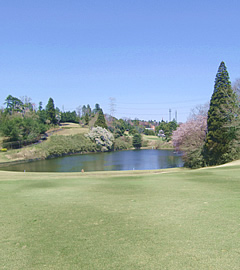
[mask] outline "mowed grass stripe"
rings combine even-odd
[[[212,168],[191,171],[182,169],[147,172],[71,173],[24,173],[0,172],[0,199],[1,203],[0,218],[1,230],[0,263],[3,269],[177,269],[239,269],[240,261],[240,243],[239,238],[240,216],[239,212],[240,166]]]

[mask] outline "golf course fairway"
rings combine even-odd
[[[0,269],[14,270],[19,269],[29,270],[44,269],[64,270],[73,269],[105,270],[150,269],[187,270],[191,269],[198,270],[231,270],[240,268],[240,164],[237,162],[224,166],[194,170],[180,169],[171,169],[151,171],[136,171],[81,173],[48,173],[0,172]]]

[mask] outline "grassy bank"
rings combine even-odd
[[[70,154],[79,153],[87,153],[96,152],[97,150],[96,144],[92,142],[87,138],[85,136],[89,130],[88,128],[84,128],[77,124],[71,123],[63,123],[61,128],[53,129],[48,132],[49,136],[47,140],[42,142],[39,144],[30,145],[19,149],[8,150],[7,152],[0,152],[0,163],[32,160],[43,159],[62,156]],[[149,136],[143,135],[143,145],[142,149],[173,149],[171,142],[167,142],[156,136]],[[115,140],[114,147],[115,150],[120,150],[133,149],[131,141],[133,139],[130,137],[120,137]]]
[[[168,269],[173,270],[200,269],[239,269],[240,244],[239,237],[240,203],[239,199],[240,191],[240,166],[238,162],[233,166],[226,166],[196,170],[174,169],[159,171],[153,171],[81,173],[30,173],[0,172],[0,204],[1,227],[0,264],[3,269],[65,269]]]

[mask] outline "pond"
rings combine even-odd
[[[83,169],[85,172],[92,171],[133,170],[148,170],[168,168],[179,167],[183,167],[183,162],[180,154],[178,154],[171,150],[159,150],[146,149],[142,150],[134,150],[110,152],[101,153],[81,154],[46,160],[36,161],[28,163],[24,163],[20,164],[10,165],[6,167],[2,167],[1,170],[17,171],[38,172],[79,172]]]

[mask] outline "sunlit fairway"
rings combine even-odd
[[[79,124],[73,123],[62,123],[61,129],[57,132],[56,131],[56,135],[66,135],[64,136],[79,134],[83,134],[84,132],[84,134],[89,132],[89,128],[85,127],[81,127]]]
[[[146,140],[153,141],[151,140],[156,141],[163,141],[163,139],[157,136],[147,135],[143,135],[143,139]]]
[[[194,170],[178,169],[138,172],[60,173],[32,173],[0,172],[0,231],[1,235],[0,256],[0,269],[59,269],[146,269],[205,270],[209,269],[220,270],[240,269],[240,164],[236,163],[231,166]]]

